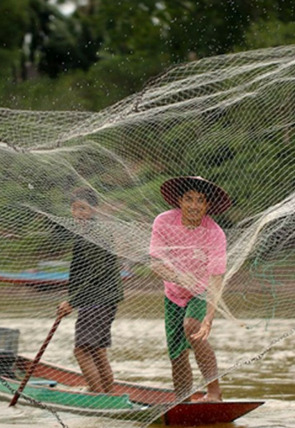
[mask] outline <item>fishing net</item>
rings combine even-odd
[[[216,307],[215,319],[220,323],[235,322],[245,336],[244,351],[248,361],[260,356],[251,352],[251,343],[259,343],[268,325],[280,318],[294,317],[295,186],[294,171],[295,147],[295,46],[282,47],[207,58],[175,67],[147,84],[143,90],[100,112],[58,111],[27,111],[0,109],[0,253],[1,336],[0,355],[1,391],[11,396],[7,383],[13,391],[23,377],[29,360],[35,356],[51,327],[60,303],[68,300],[69,274],[74,248],[76,256],[74,292],[75,310],[62,320],[43,357],[50,365],[38,366],[31,379],[40,382],[38,390],[30,380],[24,391],[25,395],[54,408],[70,408],[79,415],[98,414],[105,425],[111,416],[110,426],[124,426],[123,418],[134,418],[145,426],[175,404],[171,376],[163,376],[163,368],[169,366],[164,323],[164,293],[163,280],[151,265],[150,244],[154,218],[173,208],[161,197],[160,186],[168,179],[178,176],[201,176],[224,188],[233,202],[230,208],[212,217],[224,231],[227,241],[227,268],[221,286],[214,294],[200,295]],[[112,345],[107,352],[116,381],[112,393],[90,394],[73,353],[75,328],[81,288],[87,313],[98,304],[119,304],[112,327]],[[78,220],[72,213],[73,193],[82,188],[96,197],[89,202],[92,220]],[[235,370],[244,363],[234,359],[222,362],[218,374],[212,372],[209,381],[196,368],[192,392],[205,388],[208,382]],[[179,235],[174,249],[176,274],[183,274],[176,257],[184,257],[191,245],[181,236],[183,225],[171,225],[171,235]],[[193,281],[204,284],[207,266],[204,261]],[[195,259],[199,260],[203,244],[194,243]],[[172,249],[163,245],[161,263],[166,264],[165,255]],[[268,347],[279,338],[273,331],[269,336]],[[166,390],[165,394],[152,395],[159,386]],[[189,392],[184,390],[178,400],[187,398]],[[48,390],[47,381],[58,382]],[[75,374],[68,373],[61,365],[74,370]],[[283,332],[282,337],[293,332],[290,320],[290,331]],[[120,279],[113,271],[117,263]],[[211,250],[217,245],[213,237],[211,241]],[[63,392],[58,396],[59,383]]]

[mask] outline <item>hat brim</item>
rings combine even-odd
[[[208,209],[207,214],[219,214],[227,210],[231,205],[231,201],[226,191],[214,183],[199,176],[182,176],[173,178],[166,181],[162,184],[160,190],[163,197],[166,202],[170,205],[174,207],[179,207],[180,189],[187,187],[188,190],[192,188],[206,195],[207,199],[210,204]]]

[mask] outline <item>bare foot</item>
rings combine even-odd
[[[221,394],[218,394],[208,393],[199,399],[195,401],[198,402],[204,402],[202,403],[211,402],[220,402],[222,401],[222,397]]]

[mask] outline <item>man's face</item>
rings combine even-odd
[[[195,190],[190,190],[183,194],[183,195],[179,200],[179,204],[182,214],[182,221],[184,225],[188,225],[197,226],[200,224],[203,217],[206,213],[209,206],[205,195]]]
[[[94,217],[95,209],[85,201],[81,200],[76,200],[78,201],[74,201],[71,205],[71,209],[72,215],[76,220],[83,222],[89,220]]]

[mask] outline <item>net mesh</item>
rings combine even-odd
[[[158,215],[171,209],[160,193],[162,183],[175,176],[201,176],[218,184],[230,195],[232,206],[221,214],[212,216],[225,233],[227,242],[227,268],[220,288],[205,298],[216,308],[215,318],[236,322],[245,333],[245,354],[249,351],[247,344],[260,341],[264,332],[255,327],[262,322],[266,325],[277,318],[292,318],[294,314],[295,185],[294,172],[295,46],[288,46],[207,58],[172,68],[146,85],[142,91],[99,113],[70,111],[27,111],[0,109],[0,235],[0,301],[2,326],[12,326],[20,332],[18,349],[0,341],[0,373],[14,389],[23,376],[28,362],[22,355],[34,357],[49,331],[61,302],[68,301],[70,264],[76,254],[75,285],[70,298],[75,308],[82,305],[90,313],[94,305],[119,304],[112,326],[112,345],[108,351],[108,357],[116,380],[111,393],[106,390],[98,395],[83,391],[87,384],[73,355],[76,310],[63,319],[44,356],[51,366],[44,364],[32,377],[58,381],[50,391],[27,386],[24,393],[55,408],[70,406],[75,413],[101,415],[101,421],[112,426],[123,426],[122,418],[132,416],[146,425],[160,415],[177,401],[188,397],[188,391],[183,389],[177,399],[173,394],[172,380],[162,375],[163,366],[169,365],[164,327],[163,280],[151,265],[150,246],[153,222]],[[181,289],[192,295],[205,290],[207,266],[200,254],[203,244],[209,252],[219,247],[214,237],[209,241],[201,236],[198,244],[188,241],[181,224],[166,226],[167,247],[161,246],[161,263],[165,266],[171,262],[180,278]],[[91,189],[98,201],[88,203],[91,212],[90,221],[73,216],[73,192],[80,187]],[[192,393],[241,365],[239,361],[227,361],[217,375],[212,366],[207,373],[195,372]],[[193,278],[184,271],[186,252],[194,251],[196,264]],[[99,362],[102,377],[109,381],[109,367],[102,358]],[[77,372],[71,375],[65,370],[54,371],[55,365],[67,366]],[[166,395],[154,395],[152,387],[167,388]],[[114,264],[118,265],[120,280],[115,279]],[[10,337],[10,331],[3,327],[1,337]],[[111,322],[109,309],[103,323]],[[167,236],[178,237],[173,246]],[[83,324],[82,335],[87,335],[88,326]],[[276,339],[275,333],[269,336],[269,344]],[[2,392],[10,393],[2,382]],[[164,257],[172,251],[174,259]],[[120,298],[121,283],[125,299]],[[58,396],[59,383],[64,392]]]

